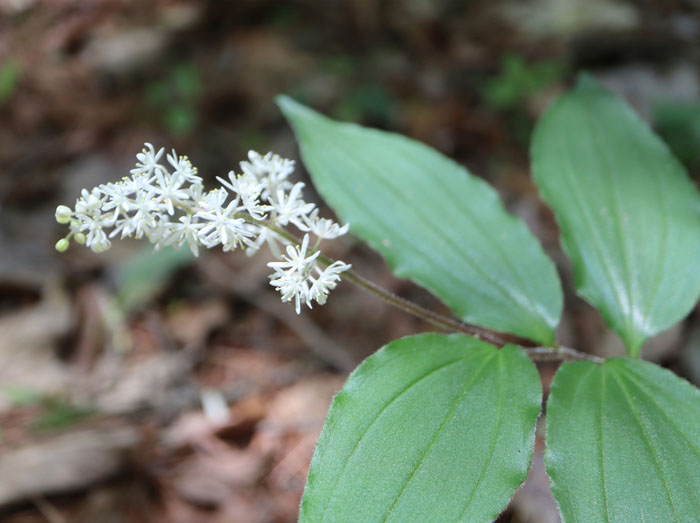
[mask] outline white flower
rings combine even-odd
[[[138,239],[149,233],[156,225],[156,219],[159,214],[159,207],[153,198],[155,191],[152,189],[147,192],[143,192],[136,195],[139,199],[134,202],[133,211],[134,209],[133,221],[135,236]]]
[[[153,186],[153,190],[156,202],[164,204],[169,215],[174,215],[174,206],[189,199],[190,193],[180,188],[185,179],[169,175],[161,170],[157,170],[155,180],[157,184]]]
[[[215,189],[203,197],[198,203],[200,210],[194,215],[208,222],[201,229],[198,234],[202,243],[208,247],[221,244],[226,251],[235,249],[240,244],[250,242],[249,238],[254,235],[246,225],[246,221],[242,218],[237,218],[233,216],[238,209],[238,199],[231,201],[228,205],[224,206],[228,195],[224,189]]]
[[[316,259],[320,256],[320,251],[316,251],[310,255],[306,255],[309,244],[309,235],[305,234],[300,247],[289,245],[286,250],[287,254],[282,256],[282,261],[267,263],[275,271],[270,277],[272,286],[282,293],[282,301],[295,300],[295,311],[299,314],[302,300],[311,308],[311,299],[309,274],[316,265]]]
[[[102,211],[107,211],[114,210],[113,216],[111,220],[113,223],[117,221],[119,214],[123,211],[127,212],[131,210],[133,206],[133,200],[130,198],[131,192],[126,184],[117,182],[116,184],[108,184],[100,186],[100,188],[107,198],[105,202],[102,206]]]
[[[240,162],[241,169],[244,173],[255,177],[263,183],[264,189],[262,194],[263,198],[268,199],[273,198],[279,188],[284,191],[289,189],[292,185],[287,179],[294,170],[295,161],[283,158],[270,152],[263,156],[253,150],[248,152],[249,161]]]
[[[307,252],[309,244],[309,235],[305,234],[300,247],[288,245],[286,251],[288,255],[282,255],[282,261],[268,263],[268,266],[275,270],[276,274],[284,272],[297,272],[305,275],[312,267],[315,261],[320,254],[320,251],[316,251],[307,257]]]
[[[99,211],[105,199],[105,197],[99,188],[94,188],[89,193],[86,189],[82,189],[80,198],[76,201],[76,205],[75,207],[76,213],[87,214],[93,214]]]
[[[194,256],[198,256],[199,252],[199,240],[198,233],[204,224],[193,221],[195,218],[191,215],[187,215],[179,217],[179,223],[172,224],[172,233],[167,242],[167,244],[175,244],[180,245],[187,244]]]
[[[263,184],[259,182],[255,176],[245,173],[236,177],[235,172],[231,171],[228,173],[229,181],[217,176],[217,179],[221,184],[237,194],[240,199],[241,204],[251,217],[257,220],[263,220],[267,211],[272,207],[260,204],[259,198],[263,189]]]
[[[349,223],[341,226],[329,219],[318,217],[318,209],[316,209],[309,215],[304,217],[304,225],[307,227],[303,230],[311,232],[320,239],[334,239],[347,233],[349,228]]]
[[[177,155],[175,151],[167,155],[167,162],[172,170],[159,162],[164,151],[146,143],[143,150],[137,154],[137,165],[131,172],[132,176],[88,190],[83,189],[73,209],[64,205],[56,207],[56,221],[68,226],[70,233],[56,243],[57,250],[66,251],[72,238],[96,252],[103,252],[111,247],[110,237],[145,237],[158,248],[168,245],[187,246],[196,257],[201,245],[208,248],[219,246],[226,252],[243,246],[251,256],[266,243],[277,260],[268,264],[274,271],[269,281],[282,295],[282,301],[293,301],[298,314],[303,303],[311,307],[313,300],[321,305],[340,280],[340,274],[351,267],[343,262],[334,262],[323,269],[318,246],[322,240],[337,237],[347,232],[348,227],[319,217],[314,204],[305,202],[302,195],[303,183],[292,184],[288,179],[294,168],[294,162],[269,153],[263,156],[251,151],[248,156],[249,161],[241,162],[242,175],[229,172],[228,179],[217,178],[223,186],[206,193],[196,169],[186,157]],[[294,235],[284,228],[291,224],[305,233],[298,244]],[[317,238],[315,245],[310,249],[310,232]]]
[[[187,182],[194,184],[201,184],[202,180],[197,174],[197,169],[194,167],[186,156],[178,156],[174,149],[171,153],[167,155],[168,163],[173,167],[174,171],[172,174],[175,178],[182,179]]]
[[[138,224],[134,216],[127,215],[115,221],[113,231],[109,234],[109,238],[113,238],[121,233],[121,239],[131,236],[136,229]]]
[[[310,291],[310,297],[321,305],[325,304],[329,292],[335,288],[340,280],[340,273],[344,272],[350,269],[352,266],[341,261],[336,261],[322,270],[316,279],[313,279]]]
[[[123,182],[125,186],[125,191],[131,194],[137,194],[151,189],[151,183],[153,179],[150,175],[143,173],[138,173],[129,178],[124,178]]]
[[[278,291],[282,294],[282,301],[287,302],[295,299],[295,310],[298,315],[301,311],[301,303],[303,300],[310,309],[311,307],[311,298],[308,280],[298,273],[292,271],[287,273],[279,273],[276,278],[272,279],[270,283]]]
[[[274,211],[273,221],[278,225],[287,226],[290,222],[302,230],[304,229],[303,217],[309,214],[316,206],[312,203],[307,203],[301,198],[301,194],[304,184],[298,181],[286,195],[282,189],[277,189],[276,199],[270,202]]]
[[[155,171],[160,169],[159,160],[164,151],[163,147],[156,152],[152,144],[146,142],[142,151],[136,155],[138,161],[135,168],[130,171],[133,175],[142,173],[150,175]]]
[[[101,227],[95,226],[90,229],[86,241],[86,245],[91,248],[94,252],[99,253],[106,251],[110,248],[111,244],[104,231]]]
[[[282,158],[279,156],[270,152],[263,156],[256,152],[251,150],[248,154],[249,161],[244,161],[240,162],[241,170],[245,173],[250,174],[260,179],[271,177],[278,181],[286,178],[293,172],[295,162],[291,160]]]
[[[220,235],[221,238],[220,242],[224,251],[230,251],[235,249],[240,246],[244,245],[248,246],[253,242],[250,238],[254,237],[255,232],[250,229],[246,221],[241,218],[230,219],[222,228]]]
[[[256,230],[257,237],[249,244],[246,250],[246,256],[252,256],[265,244],[267,244],[274,257],[280,259],[282,256],[279,245],[281,243],[285,244],[286,240],[271,229],[266,227],[258,227]]]
[[[98,229],[103,229],[104,221],[101,215],[96,215],[84,213],[78,216],[77,227],[76,232],[81,231],[91,233]],[[88,242],[87,246],[89,247],[92,245]]]

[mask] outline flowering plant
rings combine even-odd
[[[342,277],[438,327],[458,334],[427,334],[394,341],[361,363],[334,400],[312,461],[299,518],[304,521],[488,521],[497,518],[527,476],[533,456],[536,424],[542,413],[542,384],[533,360],[563,361],[552,385],[546,408],[546,467],[563,521],[696,521],[700,508],[700,391],[671,372],[639,359],[644,341],[679,322],[694,307],[700,294],[700,194],[669,150],[623,102],[583,75],[576,88],[556,102],[539,122],[532,142],[533,173],[541,194],[554,211],[561,230],[562,245],[574,264],[576,292],[594,306],[626,345],[627,357],[605,359],[556,344],[556,333],[563,307],[562,286],[553,263],[523,222],[508,213],[491,187],[436,151],[404,137],[333,121],[283,96],[278,103],[295,130],[305,164],[320,193],[357,234],[385,257],[394,271],[432,291],[454,311],[454,317],[430,311],[390,293],[354,273],[349,264],[324,257],[318,250],[320,241],[345,234],[349,228],[319,217],[314,205],[302,200],[302,184],[287,181],[294,164],[276,156],[251,154],[240,175],[230,174],[220,188],[206,192],[188,159],[169,154],[169,169],[159,162],[163,153],[147,145],[129,179],[83,192],[74,208],[58,207],[57,221],[68,224],[71,232],[56,245],[63,251],[71,239],[103,252],[114,235],[145,237],[157,245],[188,245],[196,255],[199,247],[245,248],[250,255],[267,243],[276,255],[270,282],[299,312],[302,304],[322,303]],[[288,231],[290,224],[303,234],[301,240]]]
[[[205,193],[201,179],[187,157],[177,155],[174,150],[167,157],[169,167],[160,162],[165,149],[156,150],[149,142],[137,156],[138,162],[131,175],[118,182],[101,185],[90,190],[84,189],[73,208],[61,204],[56,211],[57,222],[69,225],[70,233],[57,242],[56,249],[66,251],[72,238],[99,253],[108,250],[114,237],[146,238],[158,248],[169,245],[188,246],[194,256],[198,255],[200,245],[209,248],[220,246],[225,252],[244,247],[248,255],[254,254],[266,243],[279,260],[267,264],[275,271],[270,277],[271,283],[282,295],[282,301],[294,301],[297,314],[303,302],[311,309],[313,301],[324,305],[328,294],[351,266],[341,261],[331,261],[320,257],[320,241],[344,235],[349,228],[320,217],[314,204],[305,202],[302,197],[303,182],[292,183],[287,179],[294,169],[294,162],[269,153],[263,156],[251,150],[248,161],[241,162],[242,175],[229,172],[228,179],[217,178],[222,186]],[[291,224],[305,234],[300,242],[284,229]],[[310,250],[310,235],[316,238]],[[287,247],[285,255],[280,250],[280,245]]]

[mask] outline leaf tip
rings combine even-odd
[[[292,120],[300,117],[321,116],[317,112],[286,95],[282,94],[275,97],[275,102],[286,118]]]
[[[293,110],[295,106],[300,105],[295,100],[288,96],[284,94],[280,94],[275,97],[275,103],[286,116],[289,112]]]

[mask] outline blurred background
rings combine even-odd
[[[566,310],[558,336],[561,343],[603,356],[624,355],[620,340],[606,329],[597,313],[573,294],[571,266],[559,249],[555,221],[539,200],[529,175],[528,143],[534,122],[555,96],[572,83],[577,72],[586,69],[633,104],[670,145],[697,182],[700,171],[700,3],[696,0],[536,0],[528,1],[388,0],[186,1],[164,0],[0,0],[0,522],[295,522],[308,466],[330,400],[357,362],[394,338],[429,330],[429,326],[344,283],[326,305],[297,316],[268,285],[265,253],[250,259],[241,253],[208,252],[195,261],[185,250],[154,252],[142,242],[116,242],[108,253],[100,256],[76,245],[61,255],[52,246],[66,231],[53,220],[57,203],[73,204],[81,189],[123,177],[145,141],[187,154],[211,187],[253,149],[298,159],[293,136],[273,101],[282,92],[331,116],[408,135],[440,150],[497,187],[509,210],[526,221],[559,266],[566,293]],[[700,384],[700,315],[696,309],[685,322],[648,343],[643,355]],[[346,238],[329,243],[330,255],[352,263],[359,273],[422,305],[444,311],[440,303],[415,285],[394,278],[383,261],[356,239]],[[539,453],[529,479],[499,521],[558,522]],[[546,389],[557,365],[540,365]],[[309,183],[301,164],[294,176]],[[321,203],[309,185],[306,198]]]

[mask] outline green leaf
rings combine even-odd
[[[541,384],[536,368],[521,349],[509,345],[501,350],[476,339],[460,335],[447,336],[428,334],[394,341],[369,358],[351,375],[342,391],[334,399],[314,456],[301,509],[301,521],[326,522],[371,521],[492,521],[503,510],[518,487],[526,478],[533,454],[535,427],[541,404]]]
[[[611,359],[600,365],[588,362],[566,363],[555,377],[547,409],[546,464],[555,497],[565,521],[588,522],[614,521],[681,522],[697,521],[700,508],[700,391],[668,371],[648,362],[626,359]]]
[[[655,103],[653,109],[655,127],[674,153],[691,171],[700,167],[700,101],[685,101],[673,99],[659,101]]]
[[[0,65],[0,106],[11,100],[17,91],[21,72],[19,65],[15,60],[10,60]]]
[[[463,168],[429,147],[401,136],[331,120],[285,97],[279,97],[278,103],[294,128],[301,147],[302,156],[317,189],[342,219],[350,223],[353,232],[365,240],[385,257],[398,276],[409,278],[433,292],[444,301],[466,322],[522,336],[544,344],[552,344],[562,305],[561,288],[555,269],[537,241],[521,221],[506,212],[495,191],[482,180],[472,176]]]
[[[563,63],[552,61],[544,61],[537,63],[528,63],[521,55],[509,53],[502,57],[501,64],[501,69],[498,75],[490,80],[484,87],[483,93],[486,103],[496,109],[511,109],[516,108],[529,98],[539,93],[560,80],[564,73],[565,68]]]
[[[190,264],[194,258],[188,249],[178,249],[171,247],[166,247],[158,251],[148,247],[132,258],[118,269],[117,279],[119,283],[118,301],[123,310],[130,312],[140,308],[161,291],[168,281],[176,271]]]
[[[546,114],[537,127],[533,144],[534,175],[544,197],[554,210],[560,225],[563,245],[573,261],[579,293],[600,310],[609,325],[623,338],[631,355],[638,356],[642,345],[647,338],[672,326],[687,314],[700,295],[700,196],[680,164],[665,145],[627,105],[584,75],[574,90],[560,99]]]

